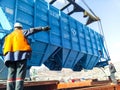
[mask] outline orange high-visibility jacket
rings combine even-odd
[[[5,38],[4,46],[3,51],[4,56],[7,52],[23,51],[31,51],[31,48],[29,44],[28,43],[27,39],[25,38],[22,30],[17,29],[15,30]]]

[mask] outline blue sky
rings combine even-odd
[[[120,55],[119,53],[120,49],[120,39],[119,41],[120,35],[120,17],[119,19],[120,13],[120,4],[119,0],[84,0],[92,10],[101,20],[104,33],[106,42],[107,43],[107,47],[111,58],[112,62],[118,62],[120,59],[119,55]],[[85,19],[83,18],[83,14],[81,13],[74,13],[72,16],[76,18],[78,20],[83,23],[85,23]],[[97,22],[93,23],[87,26],[93,29],[98,32],[99,32],[99,30],[98,23]],[[66,3],[65,0],[58,0],[56,4],[53,5],[55,5],[59,8],[60,6],[65,4]],[[82,0],[76,0],[77,3],[82,7],[89,12],[88,8],[80,1]],[[45,0],[48,1],[52,1],[50,0]],[[70,8],[67,9],[70,10]]]

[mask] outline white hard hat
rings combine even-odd
[[[19,28],[17,27],[23,28],[22,24],[18,23],[15,23],[14,26],[14,28]]]

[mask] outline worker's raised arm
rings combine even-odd
[[[49,31],[50,29],[50,27],[48,26],[44,26],[46,27],[38,27],[32,28],[36,31]]]
[[[26,37],[32,34],[42,31],[49,31],[50,29],[50,27],[48,26],[44,26],[46,27],[39,27],[31,28],[28,30],[23,30],[23,32]]]

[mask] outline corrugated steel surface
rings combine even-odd
[[[32,54],[31,58],[28,62],[29,67],[30,66],[39,66],[44,63],[46,66],[52,70],[60,70],[63,68],[70,68],[76,71],[79,71],[83,69],[83,68],[87,69],[91,69],[97,65],[99,65],[98,62],[100,62],[101,57],[105,59],[106,62],[108,59],[107,55],[105,52],[103,37],[98,33],[79,22],[73,18],[60,11],[56,8],[50,5],[46,2],[43,0],[0,0],[0,7],[1,11],[0,13],[4,12],[3,16],[7,19],[6,20],[7,24],[5,28],[4,26],[6,23],[1,21],[0,24],[0,31],[5,31],[7,27],[9,32],[12,26],[13,26],[14,22],[19,22],[23,24],[24,28],[28,29],[28,28],[40,26],[50,25],[51,29],[50,32],[40,32],[29,37],[29,40],[33,51]],[[102,53],[102,57],[100,53],[100,51]],[[2,48],[2,44],[0,48],[1,49]],[[2,32],[1,34],[4,36]]]

